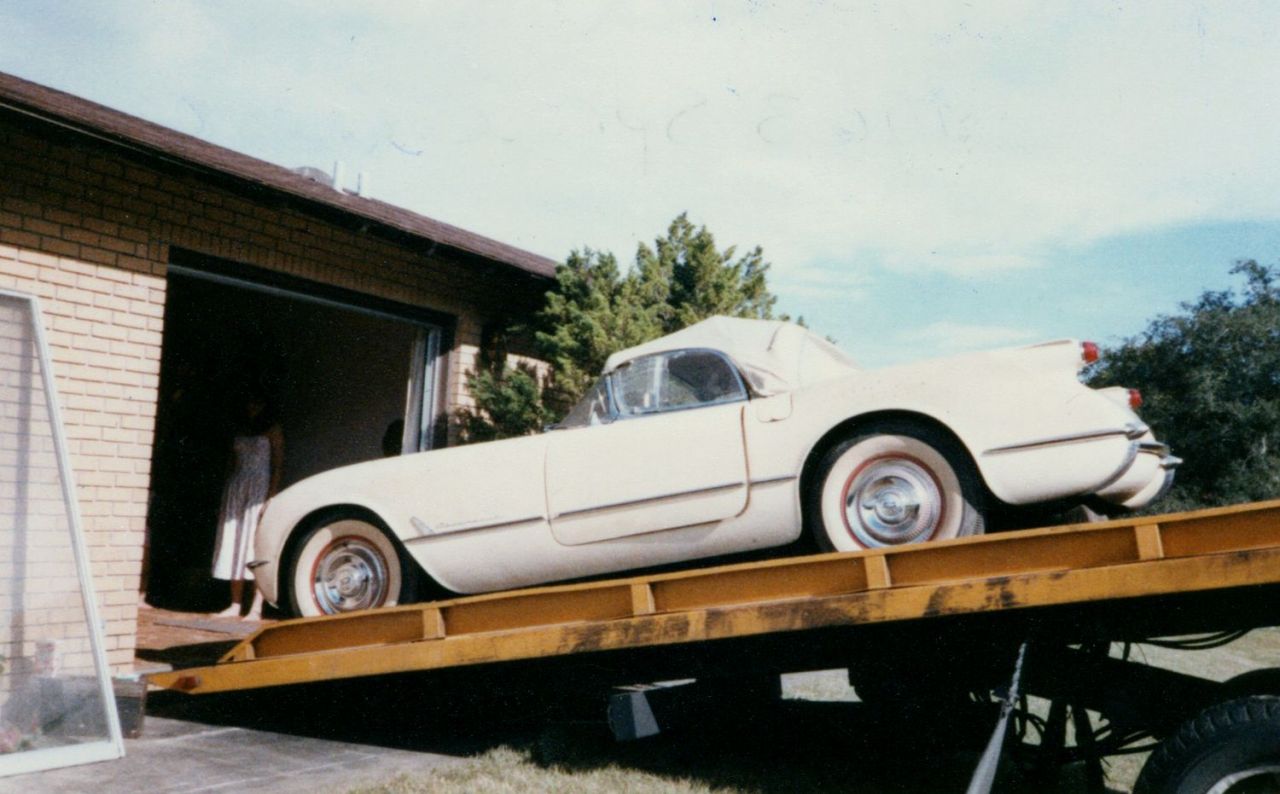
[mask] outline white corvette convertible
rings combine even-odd
[[[1019,506],[1075,504],[1090,498],[1130,509],[1146,505],[1167,489],[1178,461],[1135,414],[1136,393],[1122,388],[1094,390],[1079,383],[1078,372],[1098,351],[1090,342],[1060,341],[869,371],[859,369],[833,345],[794,324],[717,317],[610,357],[602,378],[557,428],[543,434],[354,464],[306,479],[271,499],[256,537],[254,576],[267,601],[299,615],[334,613],[411,601],[424,576],[454,593],[479,593],[789,544],[807,530],[822,549],[848,550],[916,543],[983,533],[988,518]]]

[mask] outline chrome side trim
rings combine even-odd
[[[556,519],[572,517],[591,512],[610,510],[691,496],[703,495],[745,487],[752,487],[793,481],[799,478],[794,474],[743,482],[728,483],[694,490],[678,492],[652,497],[603,505],[577,509],[556,514],[551,518]]]
[[[1131,439],[1136,439],[1140,438],[1147,433],[1150,429],[1146,424],[1139,421],[1134,421],[1126,424],[1127,436]]]
[[[752,487],[764,485],[769,485],[798,480],[800,478],[795,475],[783,475],[775,477],[753,480],[748,483]]]
[[[567,518],[598,511],[610,510],[640,505],[690,496],[703,495],[747,487],[747,482],[732,482],[688,491],[676,492],[658,496],[601,505],[561,512],[553,516],[553,520]]]
[[[517,519],[496,519],[488,518],[477,521],[441,526],[433,529],[416,516],[410,519],[410,523],[420,534],[416,537],[402,539],[407,543],[466,532],[530,523],[543,520],[543,516],[536,515]]]
[[[1168,445],[1162,442],[1150,441],[1139,442],[1139,448],[1142,453],[1158,454],[1162,459],[1169,455],[1170,449]]]
[[[785,475],[742,483],[736,482],[699,489],[581,509],[559,513],[554,518],[571,517],[595,511],[609,510],[682,497],[714,493],[749,486],[769,485],[798,480],[796,475]],[[432,528],[421,519],[415,516],[410,518],[410,524],[419,532],[419,536],[403,540],[407,543],[458,533],[530,523],[543,520],[543,516],[537,515],[516,519],[483,519],[479,521]]]
[[[1082,443],[1115,436],[1130,438],[1131,428],[1113,429],[1089,431],[1062,436],[1045,438],[1022,443],[993,448],[984,451],[982,455],[991,455],[1002,454],[1059,445]]]

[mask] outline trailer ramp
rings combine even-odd
[[[1280,582],[1280,504],[1280,500],[1232,507],[973,537],[900,548],[806,556],[483,595],[327,617],[285,621],[259,629],[211,666],[151,674],[151,684],[193,694],[200,694],[625,649],[681,644],[837,627],[1173,594],[1188,594]]]

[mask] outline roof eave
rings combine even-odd
[[[0,72],[0,107],[181,167],[222,176],[287,197],[338,212],[427,242],[512,267],[542,280],[554,277],[556,263],[550,259],[386,203],[334,189],[278,165],[263,161],[54,89]]]

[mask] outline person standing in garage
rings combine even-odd
[[[279,490],[283,459],[284,437],[275,411],[262,390],[250,390],[241,402],[234,431],[230,472],[222,497],[217,541],[214,554],[213,577],[230,583],[231,605],[218,616],[259,618],[261,611],[261,597],[255,586],[245,587],[250,574],[247,566],[253,547],[253,539],[265,502]]]

